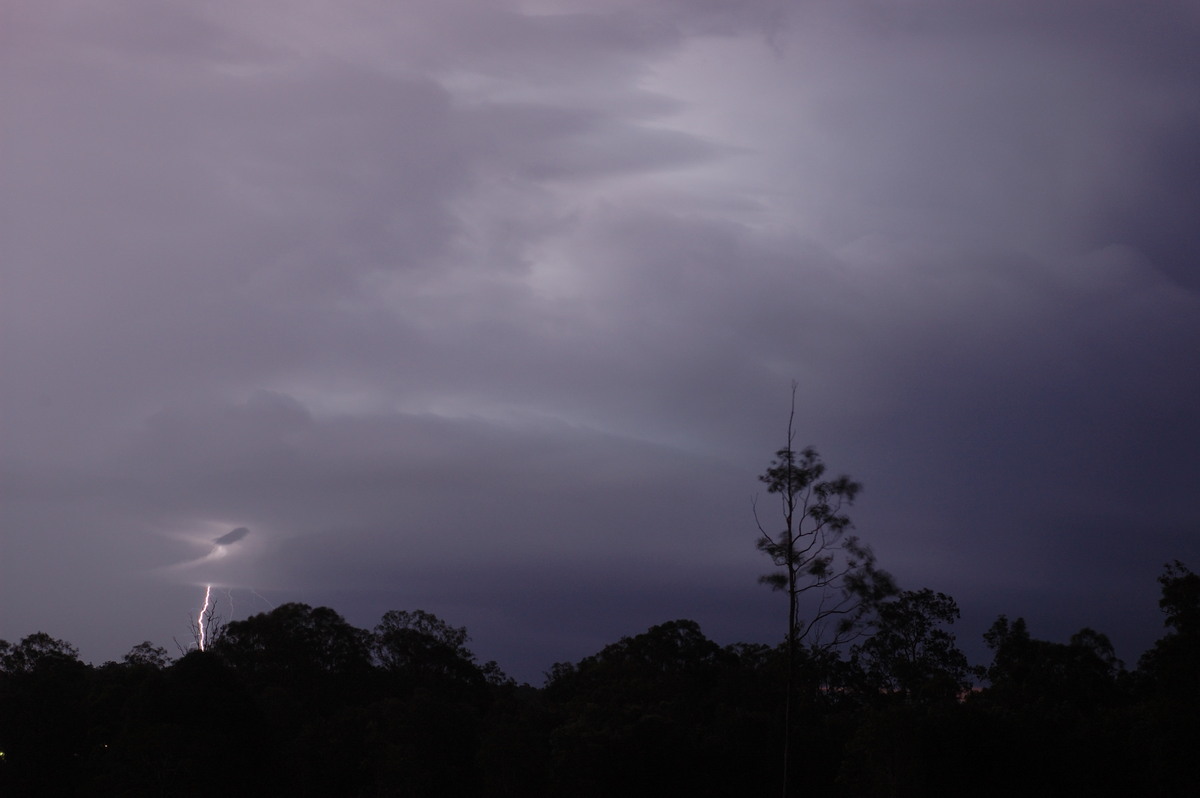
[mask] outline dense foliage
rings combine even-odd
[[[577,663],[554,665],[541,689],[512,682],[493,663],[479,664],[467,646],[467,633],[426,612],[388,612],[373,631],[354,628],[330,608],[291,604],[229,625],[206,648],[174,659],[147,642],[134,647],[122,662],[85,665],[72,645],[39,632],[13,644],[0,640],[0,795],[601,796],[628,794],[707,796],[778,795],[786,651],[753,643],[719,647],[690,620],[670,621],[614,643]],[[986,667],[969,666],[948,626],[959,616],[953,598],[928,590],[902,592],[880,607],[862,639],[850,649],[808,648],[800,656],[793,771],[802,774],[796,792],[841,796],[1192,794],[1200,718],[1200,577],[1176,562],[1160,578],[1168,632],[1129,673],[1116,658],[1106,636],[1085,628],[1063,644],[1032,638],[1023,620],[1000,617],[985,636],[994,656]]]

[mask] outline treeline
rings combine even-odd
[[[85,665],[70,644],[41,633],[0,645],[0,795],[105,796],[278,795],[301,796],[752,796],[780,794],[787,657],[783,646],[715,644],[690,620],[671,621],[618,641],[577,663],[553,665],[542,688],[515,684],[493,663],[479,664],[468,648],[467,632],[425,612],[388,612],[374,630],[356,629],[330,608],[288,604],[214,631],[206,647],[172,660],[164,650],[143,642],[119,662]],[[1084,628],[1065,643],[1034,639],[1021,619],[998,618],[985,637],[993,658],[987,666],[967,663],[949,627],[959,614],[952,598],[929,590],[901,592],[874,609],[856,642],[842,647],[807,646],[800,654],[789,763],[793,792],[834,796],[1051,796],[1112,794],[1195,795],[1200,734],[1200,577],[1176,562],[1160,578],[1167,633],[1131,670],[1122,666],[1105,635]]]

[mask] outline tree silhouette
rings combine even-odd
[[[134,646],[123,658],[124,664],[134,667],[141,667],[160,670],[169,666],[171,659],[166,649],[160,646],[156,646],[149,641],[145,641]]]
[[[369,667],[368,634],[350,625],[335,611],[327,607],[314,608],[302,603],[288,603],[240,621],[230,622],[209,649],[244,675],[255,680],[283,681],[292,683],[313,681],[323,676],[352,676],[363,672]]]
[[[779,771],[762,766],[790,743],[792,781],[811,793],[848,796],[1189,795],[1195,792],[1195,753],[1200,741],[1200,578],[1177,561],[1159,577],[1167,633],[1128,675],[1105,635],[1085,627],[1062,643],[1033,639],[1023,619],[999,618],[985,636],[994,653],[985,688],[959,694],[967,668],[946,627],[959,616],[953,599],[927,589],[889,596],[859,620],[867,632],[850,648],[798,647],[795,683],[808,686],[784,741],[779,728],[786,663],[784,645],[716,644],[691,620],[669,621],[611,644],[575,664],[555,664],[543,689],[488,677],[468,648],[467,631],[420,610],[386,613],[374,632],[354,628],[332,609],[292,603],[229,625],[229,632],[203,651],[191,650],[172,662],[161,647],[141,642],[121,660],[94,667],[80,661],[73,645],[40,632],[13,643],[0,640],[0,795],[208,795],[215,789],[226,795],[348,795],[601,796],[635,794],[710,796],[778,794]]]
[[[629,794],[706,796],[735,794],[746,785],[738,777],[759,770],[759,749],[740,756],[744,741],[731,739],[731,730],[736,728],[729,693],[735,689],[739,655],[707,639],[696,622],[682,618],[652,627],[646,632],[621,639],[575,665],[560,663],[554,666],[545,689],[548,702],[567,719],[551,736],[554,793],[563,795],[598,796]]]
[[[860,630],[860,623],[877,602],[896,592],[891,575],[877,568],[873,552],[849,532],[853,525],[845,511],[854,501],[862,486],[845,475],[825,480],[826,467],[815,449],[809,446],[798,452],[794,449],[795,397],[797,386],[793,383],[785,447],[777,451],[775,459],[759,480],[767,485],[768,493],[779,497],[782,527],[773,532],[764,527],[756,506],[754,514],[759,533],[757,547],[769,556],[777,569],[759,578],[761,582],[788,595],[788,618],[786,636],[787,662],[783,791],[788,794],[791,731],[798,647],[805,642],[819,648],[832,648],[853,639]]]
[[[1148,764],[1147,770],[1156,793],[1164,795],[1187,795],[1195,790],[1195,752],[1200,746],[1200,576],[1178,561],[1166,565],[1158,580],[1162,590],[1159,604],[1170,631],[1142,656],[1139,662],[1139,675],[1145,702],[1139,738],[1141,756]]]
[[[69,643],[55,638],[44,632],[37,632],[23,638],[16,646],[0,640],[0,670],[12,674],[26,674],[58,667],[69,667],[78,663],[78,649]]]
[[[451,626],[433,614],[422,610],[406,611],[393,610],[385,613],[371,637],[371,652],[375,661],[383,670],[410,687],[437,689],[464,689],[476,691],[485,683],[485,673],[475,662],[475,655],[466,647],[469,637],[465,628]]]
[[[985,671],[991,686],[986,694],[988,701],[1016,712],[1037,712],[1040,716],[1073,717],[1087,715],[1118,698],[1119,678],[1124,666],[1116,657],[1111,643],[1105,635],[1088,628],[1081,629],[1065,644],[1032,638],[1022,617],[1011,622],[1002,614],[984,636],[987,644],[994,652],[993,662]]]
[[[777,570],[760,577],[761,582],[788,595],[788,648],[804,642],[823,647],[835,647],[853,638],[860,630],[860,621],[879,601],[897,592],[891,576],[878,568],[872,550],[849,533],[853,524],[844,510],[852,505],[862,486],[844,475],[824,480],[826,466],[814,448],[794,449],[795,385],[787,427],[787,446],[776,452],[776,458],[759,480],[767,485],[768,494],[779,495],[783,527],[771,533],[763,525],[755,506],[755,517],[759,532],[757,547],[771,558]],[[805,596],[813,600],[802,605]]]
[[[943,702],[956,700],[968,686],[972,670],[965,655],[957,648],[954,635],[942,626],[952,624],[959,618],[959,610],[953,598],[926,588],[919,591],[903,591],[896,600],[880,604],[872,623],[873,635],[854,649],[852,659],[865,677],[868,687],[878,693],[902,696],[921,701]]]

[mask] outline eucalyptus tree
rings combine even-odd
[[[770,531],[764,524],[755,502],[754,514],[759,534],[757,547],[770,557],[776,569],[760,577],[760,582],[786,594],[788,604],[786,635],[787,667],[784,754],[784,795],[788,790],[788,765],[799,646],[803,645],[827,651],[855,639],[863,630],[863,621],[880,601],[897,592],[890,574],[878,568],[871,549],[850,532],[854,528],[847,512],[861,490],[861,484],[844,475],[826,479],[826,466],[814,447],[795,449],[795,384],[794,384],[784,447],[778,450],[769,468],[758,478],[779,501],[779,524]]]

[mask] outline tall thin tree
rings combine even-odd
[[[793,714],[796,702],[797,662],[800,645],[807,644],[825,651],[855,638],[862,628],[861,622],[873,605],[896,590],[890,575],[876,567],[873,552],[850,533],[853,524],[844,510],[852,505],[862,486],[844,475],[824,480],[826,467],[814,448],[794,449],[797,384],[793,384],[785,447],[776,452],[776,457],[761,478],[769,493],[780,497],[782,528],[772,533],[764,527],[755,502],[754,514],[759,533],[757,547],[771,558],[777,569],[759,578],[761,582],[788,595],[788,621],[786,639],[787,665],[784,730],[783,796],[789,795]]]

